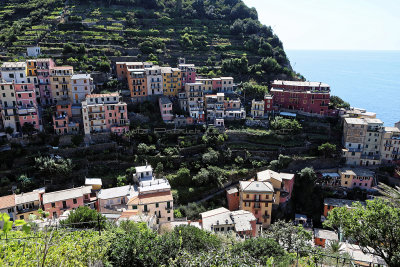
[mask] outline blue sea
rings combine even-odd
[[[386,126],[393,126],[395,122],[400,121],[400,51],[316,51],[294,50],[287,50],[286,52],[295,71],[300,73],[309,81],[316,81],[328,83],[331,87],[331,94],[336,95],[349,102],[351,106],[366,109],[369,111],[377,113],[377,118],[381,119]]]

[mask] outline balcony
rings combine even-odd
[[[362,150],[362,148],[348,148],[348,151],[351,152],[361,152]]]
[[[266,214],[262,215],[262,218],[265,219],[269,219],[270,217],[270,215]]]
[[[17,214],[27,213],[28,212],[35,211],[39,209],[39,205],[35,205],[29,208],[22,209],[18,209],[18,206],[17,209]]]
[[[62,210],[67,210],[71,208],[70,206],[66,205],[67,206],[63,206],[59,209]]]
[[[106,119],[104,118],[106,117],[89,117],[89,121],[102,120]]]

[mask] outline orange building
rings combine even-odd
[[[128,84],[132,100],[137,101],[141,98],[145,98],[147,95],[147,82],[146,71],[143,69],[128,69]]]
[[[314,231],[314,243],[316,246],[320,246],[324,248],[331,242],[338,241],[338,235],[336,232],[332,231],[315,228]]]

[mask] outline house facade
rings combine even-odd
[[[289,81],[276,80],[271,83],[271,88],[270,92],[273,96],[274,105],[285,109],[301,111],[303,112],[325,116],[329,115],[328,109],[330,101],[330,85],[319,82],[311,82]]]
[[[94,89],[93,79],[90,74],[76,74],[71,76],[71,84],[70,88],[71,90],[69,93],[69,98],[71,102],[71,103],[78,104],[85,100],[87,95],[92,94],[92,93]]]
[[[159,99],[159,105],[161,116],[164,122],[172,122],[174,118],[173,110],[173,106],[171,101],[168,97],[164,96],[161,96]]]
[[[96,94],[88,95],[85,101],[82,102],[82,110],[84,129],[84,133],[88,134],[96,132],[110,132],[118,134],[121,134],[129,130],[129,123],[127,111],[127,105],[122,99],[118,93],[111,93],[109,94]]]
[[[72,210],[84,205],[90,202],[91,186],[82,186],[80,187],[74,188],[52,192],[43,194],[43,205],[45,211],[49,212],[49,219],[55,218],[59,218],[64,212],[68,210]]]
[[[69,92],[71,92],[71,78],[74,73],[73,68],[72,66],[58,66],[60,67],[54,66],[50,71],[51,76],[50,81],[51,92],[52,98],[52,103],[56,103],[59,101],[64,101],[69,99]]]

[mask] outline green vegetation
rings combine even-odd
[[[295,119],[287,119],[277,116],[274,120],[270,122],[271,129],[272,129],[275,131],[282,133],[298,133],[301,131],[302,127],[299,122]]]
[[[19,0],[4,0],[0,9],[0,47],[4,47],[8,55],[4,60],[16,58],[19,53],[25,52],[25,46],[39,44],[44,54],[48,56],[62,55],[58,59],[60,63],[71,64],[78,70],[88,71],[92,70],[109,71],[106,64],[114,56],[131,56],[164,64],[175,65],[178,57],[185,57],[188,62],[203,66],[205,61],[210,66],[202,70],[211,76],[237,74],[239,79],[246,80],[253,78],[259,81],[269,81],[280,75],[289,78],[301,77],[292,71],[281,42],[269,27],[259,23],[256,9],[247,7],[241,0],[227,1],[223,0],[207,1],[179,0],[153,0],[149,1],[135,0],[94,0],[82,1],[74,0],[66,2],[59,0],[30,0],[23,2]],[[102,57],[101,61],[95,59]]]
[[[323,144],[319,146],[318,147],[318,151],[320,151],[324,157],[331,157],[336,151],[336,145],[328,142]]]
[[[0,265],[5,266],[38,266],[89,266],[93,265],[110,266],[247,266],[288,266],[296,264],[300,266],[307,266],[311,263],[330,263],[319,257],[315,259],[314,254],[324,252],[309,247],[305,242],[310,236],[306,234],[302,228],[289,225],[279,225],[275,228],[281,231],[283,235],[277,236],[269,236],[274,232],[267,233],[262,237],[249,239],[244,241],[238,239],[231,233],[224,235],[220,235],[204,231],[192,226],[178,226],[172,230],[164,229],[161,235],[150,229],[143,223],[134,223],[130,221],[122,221],[118,227],[112,224],[107,224],[105,228],[99,232],[92,229],[68,231],[71,228],[50,227],[35,233],[16,231],[8,231],[9,240],[3,244],[0,253]],[[293,241],[293,247],[304,245],[301,249],[301,253],[295,253],[285,247],[284,243],[288,237]]]
[[[393,203],[380,199],[367,200],[366,206],[362,206],[359,202],[354,204],[354,208],[350,209],[344,207],[336,208],[329,212],[328,219],[325,223],[325,225],[336,229],[340,229],[345,237],[355,241],[364,251],[380,257],[390,266],[399,266],[400,262],[400,210],[398,206],[390,205]]]
[[[350,108],[350,104],[349,103],[344,101],[344,100],[337,96],[332,95],[330,98],[330,106],[333,108],[343,108],[348,109]]]

